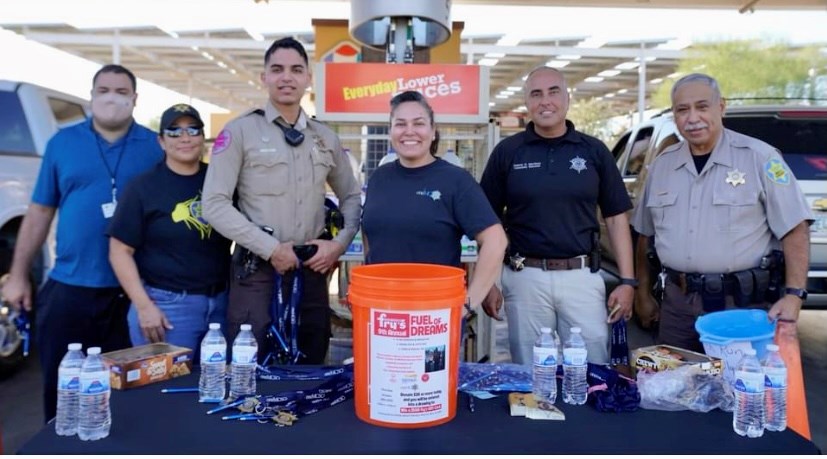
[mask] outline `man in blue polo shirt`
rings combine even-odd
[[[28,278],[33,259],[44,243],[55,215],[59,213],[56,234],[56,260],[48,279],[38,294],[36,333],[44,381],[44,412],[47,421],[54,417],[56,408],[57,369],[69,343],[78,342],[85,348],[99,345],[104,352],[130,347],[126,317],[129,301],[121,289],[108,261],[108,239],[104,231],[114,212],[119,194],[131,179],[162,160],[163,155],[154,132],[136,123],[132,116],[137,96],[135,75],[121,65],[105,65],[93,76],[92,119],[61,130],[52,137],[47,146],[31,202],[20,228],[9,278],[2,291],[2,297],[14,306],[32,309],[32,293]]]
[[[626,213],[632,206],[610,152],[600,140],[576,131],[572,122],[566,120],[569,98],[565,79],[557,69],[540,67],[529,73],[524,90],[526,104],[531,120],[524,131],[500,142],[492,152],[480,183],[506,230],[510,242],[506,258],[508,266],[502,273],[502,290],[508,322],[510,350],[514,362],[524,364],[532,362],[532,348],[542,326],[556,329],[563,343],[570,336],[570,327],[580,327],[587,346],[588,360],[597,363],[609,363],[609,328],[606,323],[630,317],[635,287],[630,229]],[[599,226],[596,212],[598,205],[606,222],[610,241],[617,255],[622,281],[606,300],[604,281],[598,273],[594,253]],[[503,298],[495,285],[483,305],[486,313],[497,319]],[[616,311],[610,316],[606,308]]]

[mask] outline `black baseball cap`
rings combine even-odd
[[[170,107],[165,111],[163,113],[161,118],[160,127],[161,131],[170,128],[173,123],[178,119],[184,116],[189,116],[195,119],[198,128],[203,128],[204,124],[198,111],[193,107],[187,104],[177,104]]]

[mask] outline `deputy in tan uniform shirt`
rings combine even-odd
[[[804,296],[809,260],[809,224],[813,218],[794,176],[775,148],[759,140],[723,128],[722,119],[725,104],[716,81],[707,75],[690,74],[677,81],[672,90],[673,113],[678,130],[685,140],[666,149],[652,165],[633,222],[639,236],[637,263],[644,263],[647,237],[654,236],[656,251],[666,271],[663,275],[665,290],[660,312],[659,342],[689,349],[703,350],[693,324],[700,314],[734,305],[768,307],[758,286],[765,285],[766,270],[760,270],[762,258],[775,249],[782,248],[786,262],[786,289],[768,312],[772,318],[796,320]],[[642,282],[647,280],[637,269]]]
[[[232,343],[242,323],[250,323],[259,346],[259,361],[265,357],[267,329],[271,323],[270,311],[275,274],[274,270],[281,274],[284,304],[289,305],[293,281],[300,263],[293,249],[293,245],[312,244],[318,245],[318,252],[302,265],[303,287],[298,312],[298,349],[303,355],[299,363],[319,364],[323,362],[329,342],[329,300],[326,274],[344,252],[358,229],[360,214],[360,190],[336,134],[326,126],[308,117],[298,104],[310,82],[307,53],[299,42],[290,37],[275,41],[265,54],[265,68],[260,80],[268,88],[269,100],[263,109],[254,109],[229,122],[215,140],[202,198],[204,216],[218,232],[266,260],[255,273],[243,278],[234,263],[229,298],[227,325],[228,343]],[[326,183],[336,192],[345,227],[331,240],[320,240],[325,218],[324,205]],[[233,195],[237,190],[238,208],[233,207]],[[263,226],[273,228],[272,235],[262,230]],[[285,341],[290,345],[290,336],[284,336]]]

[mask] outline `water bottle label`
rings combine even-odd
[[[563,360],[565,365],[569,365],[578,366],[586,365],[587,361],[587,350],[582,348],[564,348],[563,353]]]
[[[80,386],[80,393],[85,394],[97,394],[107,392],[110,390],[109,370],[81,373],[79,378]]]
[[[257,348],[248,346],[233,347],[232,363],[242,364],[255,363],[257,358]]]
[[[735,381],[734,388],[740,392],[751,393],[762,393],[764,390],[764,375],[760,373],[741,371],[735,371]]]
[[[203,345],[201,348],[201,355],[200,359],[202,363],[226,362],[226,346],[218,344],[212,345]]]
[[[65,369],[59,370],[59,375],[58,388],[62,390],[78,390],[80,387],[80,369],[74,368],[76,369]]]
[[[787,387],[787,373],[786,368],[764,368],[765,376],[764,384],[766,388],[783,388]]]
[[[545,366],[556,366],[557,351],[556,348],[546,348],[534,346],[533,353],[534,365]]]

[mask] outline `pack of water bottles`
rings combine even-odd
[[[202,341],[200,351],[200,359],[201,371],[199,383],[199,402],[214,403],[222,402],[228,395],[231,400],[256,395],[256,375],[258,346],[249,324],[241,324],[239,333],[232,344],[232,360],[229,372],[230,377],[229,392],[227,390],[227,342],[221,331],[219,323],[210,323],[208,331]]]
[[[733,385],[735,396],[735,406],[733,412],[733,429],[739,435],[754,438],[761,437],[765,430],[780,431],[786,429],[787,417],[786,397],[787,383],[787,370],[775,344],[769,344],[763,362],[758,360],[755,349],[747,349],[735,370],[735,381]]]
[[[100,355],[101,351],[100,347],[92,347],[87,350],[88,355],[84,356],[80,343],[71,343],[58,368],[57,407],[55,426],[56,434],[63,436],[71,436],[77,434],[81,440],[97,440],[107,437],[110,431],[112,420],[109,402],[111,393],[109,368]]]

